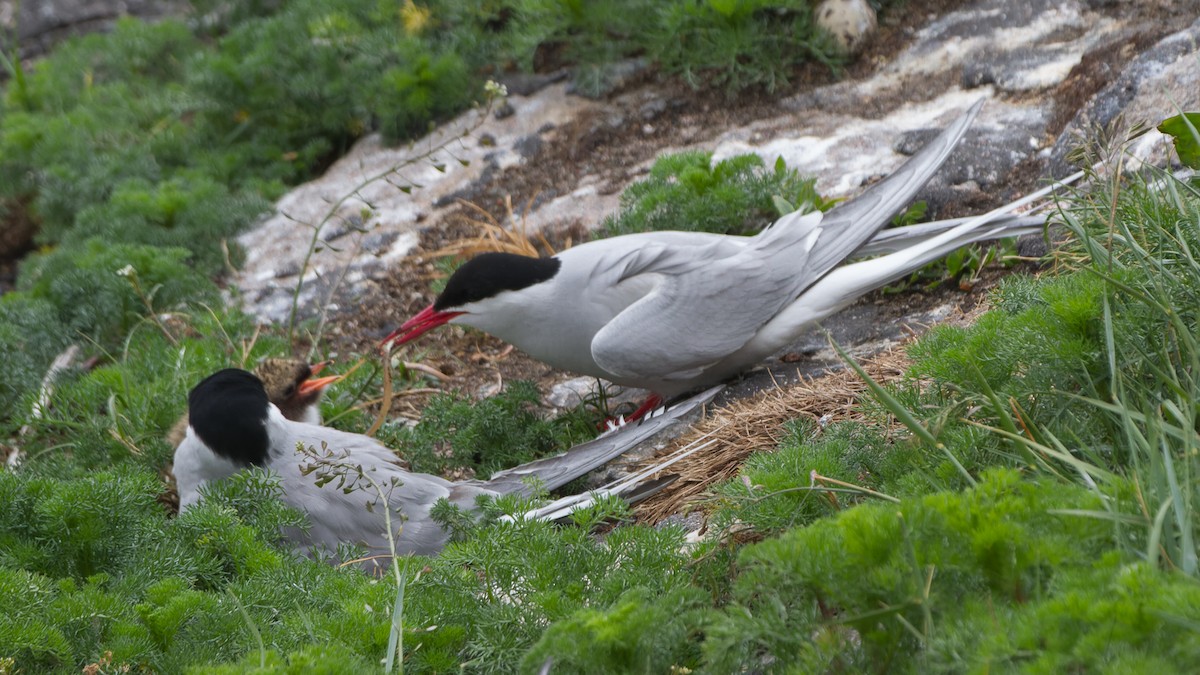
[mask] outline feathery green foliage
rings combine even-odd
[[[1123,542],[1151,561],[1163,556],[1187,575],[1200,575],[1196,547],[1200,523],[1192,514],[1200,489],[1192,477],[1198,475],[1195,409],[1198,405],[1200,352],[1195,337],[1200,326],[1200,266],[1193,253],[1200,244],[1194,224],[1200,221],[1200,189],[1165,175],[1152,175],[1161,185],[1142,179],[1099,185],[1092,194],[1078,197],[1064,215],[1084,265],[1077,272],[1035,285],[1025,282],[1006,285],[999,296],[999,307],[968,329],[941,329],[914,346],[915,372],[948,384],[938,391],[943,405],[953,398],[958,410],[978,403],[977,421],[999,429],[1014,464],[1094,484],[1113,501],[1098,515],[1129,534]],[[1115,513],[1114,508],[1131,509],[1130,498],[1139,504],[1135,512]],[[1115,477],[1131,478],[1135,493],[1129,496],[1127,483]]]
[[[396,423],[385,424],[377,438],[390,447],[402,448],[414,471],[446,475],[465,472],[485,478],[495,471],[558,452],[595,435],[595,423],[581,410],[553,420],[543,420],[533,411],[539,400],[539,394],[534,384],[524,381],[515,381],[508,384],[502,393],[480,400],[474,400],[455,393],[436,394],[429,402],[423,413],[421,422],[412,428]]]
[[[788,169],[780,157],[771,170],[757,154],[743,154],[713,163],[711,152],[691,151],[659,157],[652,166],[649,177],[631,185],[621,196],[621,210],[617,215],[608,217],[601,226],[600,237],[666,229],[747,235],[756,233],[782,215],[796,208],[810,210],[826,210],[835,204],[816,193],[814,179],[801,177],[795,170]]]
[[[71,342],[91,343],[100,350],[116,350],[149,312],[171,312],[183,308],[188,301],[218,303],[216,285],[185,264],[191,253],[184,249],[108,243],[101,239],[91,239],[72,251],[58,250],[25,261],[19,289],[0,298],[0,353],[13,375],[0,385],[0,429],[14,422],[20,408],[28,412],[34,393],[55,356]]]
[[[289,352],[292,346],[237,312],[207,310],[219,297],[209,278],[226,264],[220,242],[249,224],[286,185],[311,176],[370,130],[400,141],[471,103],[484,72],[507,65],[583,64],[576,79],[599,86],[610,63],[646,55],[688,81],[720,87],[781,87],[800,54],[833,60],[811,28],[806,4],[710,1],[600,3],[516,0],[475,3],[302,0],[297,2],[197,3],[203,22],[121,23],[111,35],[77,39],[10,81],[0,117],[0,206],[40,225],[44,251],[25,265],[17,292],[0,299],[1,430],[26,452],[21,469],[0,475],[0,670],[68,673],[92,666],[159,672],[375,672],[388,649],[397,584],[301,557],[281,536],[304,517],[280,504],[276,480],[256,469],[208,487],[202,504],[172,519],[158,503],[172,450],[161,437],[183,409],[187,389],[212,370]],[[896,386],[864,424],[795,424],[779,449],[752,457],[742,476],[717,489],[709,541],[688,546],[680,528],[622,525],[597,538],[591,530],[626,513],[607,502],[563,525],[522,520],[533,499],[485,502],[479,522],[440,506],[458,536],[440,557],[402,559],[404,667],[410,672],[531,672],[548,660],[572,672],[900,671],[1186,671],[1200,658],[1196,500],[1200,499],[1197,427],[1200,195],[1195,185],[1158,175],[1161,185],[1128,180],[1071,198],[1062,215],[1079,244],[1074,274],[1004,283],[994,309],[970,329],[939,329],[913,347],[915,381]],[[692,224],[706,231],[752,233],[795,204],[829,207],[793,172],[745,156],[719,162],[694,154],[665,158],[627,196],[610,232]],[[424,470],[489,472],[560,448],[591,433],[591,421],[543,421],[530,411],[537,392],[518,383],[497,399],[477,403],[440,396],[417,429],[385,431]],[[39,417],[29,411],[48,361],[80,335],[100,366],[60,377]],[[364,368],[329,397],[336,424],[359,431],[367,420],[352,411],[378,376]],[[880,430],[897,404],[937,443]]]
[[[484,72],[511,65],[527,68],[574,64],[579,80],[596,89],[615,62],[649,53],[697,87],[709,74],[723,74],[708,85],[735,91],[762,84],[772,89],[787,78],[786,72],[805,58],[832,59],[831,45],[813,28],[807,4],[673,2],[664,7],[646,0],[595,3],[552,0],[502,0],[484,3],[381,3],[376,0],[302,0],[286,3],[198,3],[196,21],[167,20],[151,24],[125,18],[112,33],[72,39],[16,78],[6,90],[0,120],[0,207],[39,225],[39,243],[79,245],[96,235],[114,242],[190,247],[197,253],[191,263],[210,275],[223,270],[220,242],[248,226],[285,187],[319,172],[361,136],[378,129],[392,143],[424,133],[430,123],[461,111],[481,96]],[[690,34],[703,45],[677,39]]]
[[[117,344],[152,306],[154,311],[172,311],[186,301],[217,303],[216,286],[185,263],[192,253],[185,249],[126,244],[111,244],[97,238],[89,240],[75,251],[57,251],[29,260],[23,270],[20,286],[31,298],[45,300],[58,309],[60,322],[71,335],[82,335],[106,346]]]
[[[834,69],[840,62],[842,55],[833,37],[815,26],[811,3],[770,0],[692,0],[667,4],[659,10],[659,23],[653,26],[654,35],[649,44],[651,54],[667,72],[677,75],[693,87],[712,86],[722,87],[729,94],[751,87],[760,87],[769,92],[785,87],[792,69],[801,62],[818,61]]]
[[[438,602],[432,616],[468,629],[460,656],[474,672],[514,672],[530,645],[539,639],[547,625],[595,607],[609,607],[628,600],[627,591],[638,586],[642,598],[687,596],[688,574],[681,566],[685,559],[681,551],[683,532],[677,528],[655,529],[639,526],[621,527],[609,533],[603,542],[590,537],[584,529],[535,522],[499,523],[462,542],[450,545],[417,584],[421,588],[444,587],[444,595],[437,597],[409,588],[416,603]],[[648,635],[644,644],[667,645],[668,641]],[[505,511],[518,514],[523,506],[514,502]],[[628,648],[612,645],[628,656]]]
[[[0,411],[15,411],[18,407],[31,402],[26,400],[40,382],[52,360],[69,342],[70,336],[59,318],[57,308],[51,302],[20,293],[8,293],[0,297],[0,361],[5,364],[6,377],[0,378]],[[10,415],[0,413],[0,426]]]
[[[799,420],[791,423],[790,431],[775,452],[753,454],[742,467],[743,480],[731,481],[717,488],[721,506],[719,524],[745,523],[761,533],[775,533],[808,524],[872,497],[838,485],[822,482],[822,478],[831,478],[846,483],[859,485],[893,497],[921,495],[938,486],[925,477],[931,472],[930,461],[937,458],[925,456],[914,443],[891,441],[870,427],[860,424],[833,424],[818,432],[815,424]]]
[[[187,94],[181,89],[188,59],[199,46],[182,23],[168,21],[154,26],[126,19],[110,36],[91,36],[70,42],[34,68],[29,78],[31,94],[0,121],[0,177],[0,202],[40,225],[38,239],[40,243],[83,246],[90,237],[103,236],[111,242],[191,247],[200,253],[193,262],[210,274],[221,270],[220,240],[244,228],[269,206],[258,194],[227,183],[227,177],[201,162],[201,149],[212,145],[198,136]]]
[[[1100,411],[1074,405],[1063,393],[1099,394],[1094,385],[1103,379],[1103,334],[1100,326],[1105,288],[1099,278],[1076,275],[1038,283],[1017,279],[1006,281],[998,293],[998,309],[985,315],[969,328],[937,328],[909,350],[915,360],[914,373],[944,383],[939,392],[941,402],[955,401],[961,407],[980,403],[995,415],[994,404],[985,391],[991,389],[999,401],[1014,400],[1060,435],[1075,435],[1084,446],[1096,441],[1102,431]]]
[[[555,669],[577,673],[657,673],[672,672],[672,666],[694,666],[699,664],[699,649],[688,639],[708,615],[708,598],[701,590],[691,586],[682,586],[658,597],[639,587],[630,589],[608,607],[601,609],[585,607],[551,626],[522,659],[522,672],[534,672],[549,659]]]
[[[712,626],[704,651],[715,672],[729,672],[754,663],[784,665],[802,670],[869,669],[884,664],[896,672],[960,672],[980,669],[1091,670],[1115,660],[1131,662],[1150,657],[1180,666],[1200,650],[1200,638],[1190,629],[1167,618],[1194,617],[1186,598],[1200,596],[1200,587],[1105,552],[1113,543],[1103,522],[1055,512],[1098,507],[1100,498],[1084,489],[1024,480],[1013,470],[985,471],[977,488],[909,499],[900,504],[865,504],[745,549],[739,558],[744,571],[735,583],[734,600]]]

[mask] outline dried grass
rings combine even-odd
[[[534,257],[545,255],[554,255],[557,251],[548,239],[540,232],[530,236],[527,226],[527,216],[533,201],[532,197],[519,220],[520,226],[509,229],[505,227],[490,213],[481,207],[469,201],[459,200],[460,205],[478,214],[480,218],[465,218],[468,223],[477,227],[480,232],[477,236],[454,241],[431,253],[429,257],[437,258],[446,257],[469,257],[486,252],[503,252]],[[506,196],[505,201],[507,216],[506,220],[513,223],[518,223],[512,204],[511,196]],[[568,248],[572,244],[569,240],[563,248]]]
[[[795,385],[770,389],[717,410],[687,433],[673,441],[656,455],[642,460],[631,469],[637,471],[649,467],[680,448],[705,436],[716,441],[707,452],[695,454],[671,466],[667,472],[681,476],[673,484],[634,508],[639,521],[654,524],[674,514],[691,510],[704,499],[710,486],[736,476],[746,458],[753,452],[775,450],[785,434],[784,423],[802,416],[827,421],[862,420],[864,416],[859,403],[867,389],[866,384],[850,369],[840,369],[817,378],[809,378]],[[910,363],[901,346],[876,355],[862,362],[864,369],[877,382],[886,383],[901,378]]]

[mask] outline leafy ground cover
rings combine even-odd
[[[815,190],[815,179],[801,177],[795,170],[788,170],[781,157],[770,170],[765,167],[762,158],[754,154],[737,155],[714,163],[710,152],[693,151],[667,155],[655,161],[647,178],[633,183],[621,196],[621,211],[605,219],[598,236],[615,236],[638,232],[669,229],[752,236],[781,216],[801,208],[825,211],[833,206],[833,201],[823,199]]]
[[[0,672],[378,672],[393,652],[409,672],[536,672],[548,658],[563,672],[899,671],[1184,672],[1200,658],[1197,400],[1200,189],[1165,175],[1100,182],[1064,202],[1060,215],[1074,242],[1059,254],[1059,274],[1005,281],[988,312],[971,328],[943,328],[914,344],[912,378],[877,391],[866,422],[837,424],[820,432],[798,419],[780,447],[753,456],[742,478],[716,488],[708,540],[689,546],[680,528],[629,524],[621,505],[604,503],[565,526],[501,519],[529,505],[514,499],[488,505],[482,524],[444,513],[458,539],[440,557],[403,559],[398,582],[297,557],[280,542],[280,529],[299,521],[278,503],[272,478],[251,472],[213,488],[202,506],[173,518],[160,502],[170,449],[163,440],[193,382],[214,369],[292,351],[281,331],[262,331],[238,311],[223,309],[211,274],[225,262],[217,247],[194,258],[175,244],[235,231],[283,185],[300,178],[373,124],[421,125],[445,111],[422,93],[478,66],[456,65],[461,41],[519,53],[489,21],[520,27],[523,15],[580,51],[599,47],[580,36],[605,23],[591,3],[524,3],[546,14],[504,14],[508,5],[406,4],[393,16],[374,3],[247,3],[200,32],[183,24],[123,25],[113,37],[82,40],[8,86],[0,128],[6,204],[41,218],[51,250],[26,266],[20,291],[0,297],[0,430],[27,453],[20,471],[0,473]],[[529,392],[518,386],[499,400],[472,407],[447,394],[428,413],[443,429],[388,430],[431,470],[454,471],[431,441],[447,437],[471,471],[488,472],[484,450],[503,438],[513,453],[564,443],[587,421],[543,421],[528,412]],[[317,122],[272,118],[270,103],[300,90],[244,79],[233,53],[269,61],[271,42],[302,34],[309,49],[283,49],[313,98],[353,106]],[[362,98],[345,102],[329,78],[327,58],[358,63],[413,99],[384,123]],[[325,405],[326,419],[361,432],[370,422],[361,405],[380,387],[379,374],[363,366],[337,387]],[[102,365],[61,379],[39,416],[30,413],[46,363],[78,334]],[[646,184],[671,214],[713,191],[716,166],[684,163],[674,173],[695,179]],[[684,8],[721,26],[760,21],[757,4],[698,3]],[[742,223],[769,216],[774,197],[803,202],[805,187],[769,187],[743,207]],[[413,49],[432,43],[415,73],[389,49]],[[473,38],[431,28],[456,20],[482,27]],[[897,419],[910,428],[904,438],[880,431]],[[813,487],[813,471],[846,485]],[[391,34],[366,34],[376,18]],[[141,85],[111,73],[140,73]]]
[[[279,506],[270,477],[251,473],[216,488],[202,507],[171,519],[156,500],[163,487],[156,474],[171,452],[162,439],[194,374],[286,349],[280,337],[261,334],[237,312],[192,312],[164,322],[138,320],[110,364],[63,382],[25,442],[30,457],[19,473],[0,474],[0,650],[10,672],[69,672],[90,665],[175,672],[377,671],[389,650],[392,608],[400,597],[402,663],[410,672],[534,672],[548,659],[569,672],[896,670],[917,672],[1186,670],[1200,653],[1200,592],[1195,555],[1197,476],[1195,306],[1200,191],[1193,184],[1158,175],[1167,187],[1127,178],[1071,197],[1060,213],[1075,242],[1060,254],[1062,273],[1041,279],[1012,278],[996,292],[995,307],[970,328],[942,328],[914,344],[912,376],[867,401],[868,420],[835,425],[816,435],[811,424],[797,420],[780,448],[753,456],[740,478],[718,488],[707,541],[689,547],[680,528],[626,524],[596,538],[591,531],[624,517],[620,505],[604,504],[567,526],[498,520],[529,505],[513,499],[490,505],[485,523],[468,523],[446,514],[458,537],[441,556],[402,561],[403,595],[394,582],[296,557],[280,544],[280,528],[298,517]],[[376,376],[361,368],[348,390],[367,389]],[[912,426],[906,437],[880,431],[891,419]],[[335,396],[325,412],[336,416],[355,404]],[[849,487],[813,487],[812,471]],[[464,414],[450,396],[443,415]]]

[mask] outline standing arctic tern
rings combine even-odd
[[[341,543],[361,545],[376,556],[367,566],[385,565],[390,549],[381,499],[385,498],[398,531],[395,540],[397,554],[434,554],[442,549],[450,535],[430,517],[430,509],[442,498],[466,510],[474,510],[478,495],[531,494],[534,489],[525,479],[534,478],[550,491],[604,464],[664,428],[667,424],[714,397],[716,389],[703,393],[646,422],[576,446],[559,456],[542,459],[494,474],[489,480],[450,481],[437,476],[402,470],[394,453],[370,437],[288,419],[269,401],[261,379],[246,371],[226,368],[201,381],[189,394],[189,425],[185,439],[175,451],[174,464],[182,513],[200,502],[200,487],[255,465],[279,475],[283,501],[308,515],[310,526],[306,531],[285,533],[303,550],[333,554]],[[354,489],[345,492],[337,481],[323,485],[320,478],[340,473]],[[383,497],[366,480],[354,480],[359,469],[384,490]]]
[[[497,336],[556,368],[648,390],[665,399],[733,376],[781,349],[816,322],[863,295],[971,241],[1005,235],[1004,227],[982,228],[999,213],[938,231],[925,230],[880,241],[876,251],[890,255],[834,270],[868,242],[906,205],[951,153],[981,108],[981,100],[890,176],[828,213],[789,213],[753,237],[672,231],[648,232],[592,241],[544,259],[501,253],[484,253],[463,264],[450,278],[436,301],[387,337],[382,344],[403,344],[444,323],[467,325]],[[1025,226],[1019,219],[1009,219],[1009,227]]]

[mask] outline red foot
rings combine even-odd
[[[635,421],[662,405],[663,400],[660,395],[652,393],[647,397],[635,412],[626,418],[626,422],[630,422]]]
[[[659,407],[663,402],[662,397],[657,394],[651,393],[643,402],[632,414],[626,417],[610,418],[603,421],[599,426],[600,431],[605,431],[619,427],[642,418],[643,416]]]

